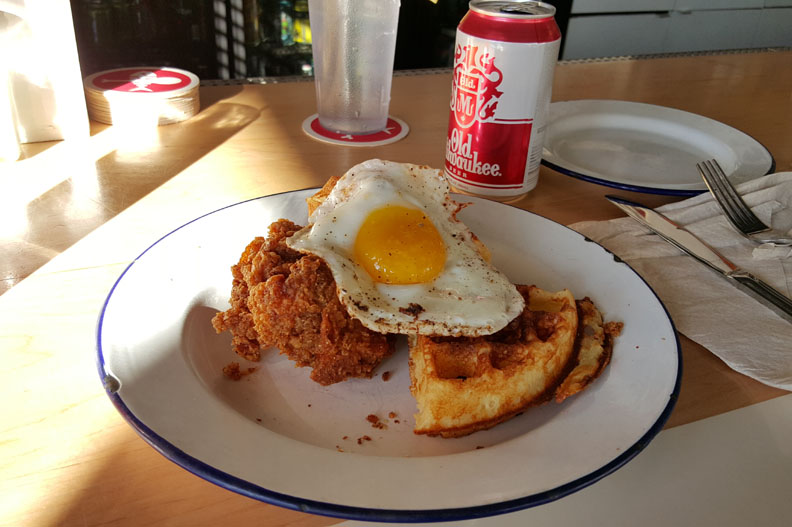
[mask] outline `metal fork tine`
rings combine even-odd
[[[715,196],[722,207],[728,218],[740,228],[744,228],[749,220],[743,209],[739,206],[738,199],[735,192],[730,186],[725,184],[719,173],[709,160],[702,163],[703,167],[703,171],[702,175],[710,190]]]
[[[709,166],[713,169],[715,180],[727,197],[732,206],[733,210],[737,213],[743,223],[743,227],[749,230],[754,230],[758,228],[760,230],[767,228],[752,212],[742,199],[728,180],[720,165],[714,160],[708,162]]]
[[[702,162],[696,165],[707,186],[729,221],[736,230],[748,238],[760,243],[772,243],[779,246],[792,246],[792,238],[788,237],[782,233],[777,233],[773,231],[755,216],[736,191],[715,159]]]
[[[757,218],[745,203],[728,180],[725,174],[715,159],[698,164],[699,171],[708,187],[715,197],[727,217],[734,227],[746,234],[750,234],[768,230],[767,226]]]
[[[717,202],[728,219],[736,229],[742,230],[742,222],[739,216],[734,209],[734,205],[723,188],[722,182],[718,180],[713,169],[708,161],[705,161],[696,165],[711,193],[713,194]]]
[[[729,208],[731,213],[742,223],[746,218],[744,214],[741,215],[741,209],[737,206],[734,191],[730,192],[730,187],[726,186],[723,181],[719,177],[719,172],[716,171],[711,162],[705,162],[705,166],[707,167],[707,176],[709,177],[709,181],[714,185],[715,189],[720,196],[724,205]]]

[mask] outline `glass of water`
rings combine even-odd
[[[311,27],[318,116],[320,124],[328,130],[339,133],[360,134],[374,133],[384,129],[387,123],[400,1],[396,0],[309,0],[309,14]]]

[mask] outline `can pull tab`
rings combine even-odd
[[[527,15],[532,15],[547,16],[549,12],[552,15],[556,9],[551,5],[536,1],[527,1],[529,2],[517,3],[510,3],[506,5],[500,6],[499,11],[504,14]]]

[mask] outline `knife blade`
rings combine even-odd
[[[750,273],[740,268],[690,232],[681,227],[659,212],[635,202],[614,195],[605,195],[607,199],[625,212],[631,217],[665,240],[724,276],[754,298],[760,301],[786,319],[792,322],[792,300]]]

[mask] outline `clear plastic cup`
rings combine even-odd
[[[385,128],[387,122],[400,2],[399,0],[309,0],[309,14],[311,26],[318,118],[323,127],[334,132],[357,134],[375,133]]]

